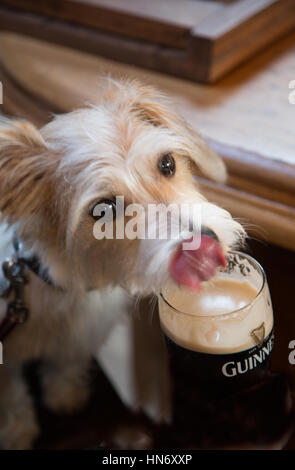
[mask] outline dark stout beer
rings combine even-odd
[[[274,339],[273,328],[273,314],[269,291],[263,269],[254,259],[241,253],[233,252],[228,255],[228,264],[226,270],[221,270],[213,280],[203,284],[202,292],[196,292],[171,283],[164,288],[159,298],[159,314],[168,349],[173,380],[173,419],[172,436],[178,436],[175,445],[187,448],[281,448],[287,440],[292,420],[288,384],[284,376],[272,373],[268,367]]]
[[[160,301],[160,319],[170,354],[171,365],[178,368],[182,376],[198,378],[199,385],[211,383],[221,388],[230,388],[240,383],[249,383],[256,380],[257,374],[261,374],[267,367],[273,345],[273,320],[272,309],[267,286],[261,292],[246,280],[238,280],[218,276],[215,280],[205,285],[200,293],[170,285],[163,295]]]

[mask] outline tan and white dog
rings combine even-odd
[[[182,240],[107,239],[98,241],[94,236],[92,208],[100,201],[114,201],[117,195],[124,196],[125,204],[137,203],[146,208],[149,203],[178,204],[185,202],[202,205],[203,225],[213,233],[223,253],[244,238],[244,229],[225,210],[206,201],[200,192],[194,176],[196,166],[208,177],[220,182],[226,179],[226,170],[221,160],[188,125],[172,111],[161,94],[150,88],[134,82],[109,80],[97,104],[55,118],[40,131],[26,121],[4,119],[0,120],[0,209],[3,221],[2,228],[9,226],[8,232],[1,231],[0,262],[12,253],[11,233],[15,231],[23,246],[21,254],[22,258],[39,257],[40,276],[30,271],[25,300],[30,312],[27,322],[15,329],[7,338],[4,345],[4,364],[0,366],[0,447],[10,449],[29,449],[39,432],[31,399],[22,377],[22,366],[28,359],[43,359],[42,380],[45,404],[53,410],[70,412],[83,404],[88,397],[87,370],[90,360],[108,336],[119,318],[130,313],[132,297],[158,292],[161,284],[168,278],[172,259]],[[200,259],[207,262],[213,272],[215,267],[214,256],[204,249]],[[6,301],[0,299],[0,320],[6,312]],[[140,356],[152,355],[153,351],[143,346]],[[200,282],[204,277],[198,271],[194,274]],[[176,263],[174,270],[178,279],[181,275]],[[49,277],[53,285],[44,282],[44,275]]]

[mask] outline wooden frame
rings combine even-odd
[[[62,0],[44,0],[37,2],[30,0],[2,0],[0,11],[0,29],[20,32],[105,56],[117,60],[204,82],[214,82],[262,48],[295,27],[295,0],[238,0],[233,3],[226,4],[215,1],[211,2],[192,0],[139,0]]]

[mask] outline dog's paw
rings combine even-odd
[[[30,407],[23,407],[18,410],[14,410],[10,412],[6,412],[0,419],[0,448],[6,450],[28,450],[32,448],[34,442],[38,436],[40,431],[33,412]]]
[[[90,391],[87,384],[71,380],[66,377],[63,380],[60,376],[57,380],[44,380],[43,384],[44,388],[44,404],[52,411],[56,413],[65,413],[70,414],[84,407],[88,400],[90,395]]]

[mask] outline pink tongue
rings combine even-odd
[[[171,260],[169,268],[171,276],[180,284],[197,290],[201,290],[201,282],[208,280],[216,274],[216,270],[218,266],[226,267],[226,258],[219,243],[215,240],[207,235],[201,235],[201,242],[200,247],[196,250],[183,250],[181,243]]]

